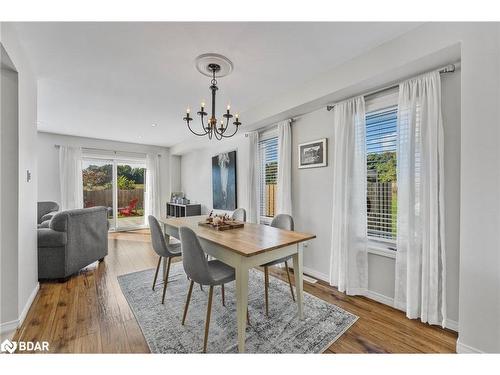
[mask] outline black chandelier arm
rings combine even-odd
[[[202,113],[201,118],[201,122],[202,128],[205,133],[205,135],[209,133],[210,129],[211,128],[206,128],[204,124],[204,116]]]
[[[235,125],[235,129],[233,133],[230,135],[228,135],[222,134],[222,137],[226,138],[230,138],[234,136],[238,131],[238,126]]]
[[[189,121],[187,121],[188,128],[194,135],[199,136],[204,136],[208,134],[209,133],[205,131],[205,132],[201,134],[196,132],[192,130],[190,126]]]
[[[216,127],[215,127],[214,131],[214,135],[217,140],[221,140],[223,136],[223,134],[218,131]]]

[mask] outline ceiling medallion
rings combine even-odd
[[[216,98],[216,93],[218,89],[216,77],[222,77],[226,76],[232,72],[233,66],[232,62],[224,56],[210,53],[198,56],[196,60],[196,67],[199,72],[207,76],[212,77],[211,84],[209,88],[211,92],[211,115],[208,117],[208,113],[205,110],[205,103],[201,102],[201,108],[197,113],[200,117],[202,132],[200,133],[196,132],[191,129],[190,122],[194,119],[190,117],[190,108],[187,108],[186,115],[183,119],[187,124],[190,131],[197,136],[206,136],[210,139],[214,137],[219,140],[223,138],[229,138],[235,135],[241,123],[238,114],[235,115],[234,127],[234,131],[230,134],[226,133],[229,127],[230,119],[234,117],[230,112],[230,105],[227,106],[226,112],[222,116],[225,120],[221,119],[219,128],[217,125],[218,121],[215,116]],[[207,124],[205,124],[205,117],[207,117]]]

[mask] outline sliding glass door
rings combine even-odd
[[[146,172],[145,163],[135,162],[117,162],[116,166],[117,184],[117,198],[118,202],[117,223],[117,229],[137,228],[145,225],[145,174]]]
[[[113,168],[114,164],[113,160],[95,159],[83,159],[82,164],[83,198],[84,208],[88,208],[98,206],[102,206],[107,207],[108,213],[108,220],[110,224],[110,229],[115,229],[114,200]]]
[[[145,161],[135,160],[130,161],[113,159],[109,160],[89,157],[82,160],[82,171],[84,208],[99,206],[107,207],[110,230],[122,230],[143,228],[146,224],[145,217],[145,192],[146,170]]]

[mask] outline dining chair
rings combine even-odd
[[[203,352],[206,353],[210,321],[213,292],[214,286],[221,286],[223,292],[224,284],[235,280],[235,269],[218,260],[207,260],[198,238],[194,231],[187,227],[180,227],[179,231],[181,243],[183,267],[187,275],[190,280],[190,284],[183,314],[182,325],[185,324],[188,308],[190,301],[194,282],[209,286],[209,292],[205,326],[205,330],[203,348]]]
[[[247,221],[246,220],[246,210],[243,208],[237,208],[232,214],[232,219],[235,220],[243,222]]]
[[[167,287],[170,268],[172,258],[181,256],[181,244],[179,243],[173,244],[167,243],[164,236],[159,223],[157,219],[153,216],[149,214],[148,219],[151,235],[152,242],[152,246],[154,250],[159,256],[159,258],[154,278],[152,289],[154,291],[161,262],[163,257],[167,261],[167,265],[164,283],[162,298],[162,304],[164,304],[165,296]]]
[[[288,265],[288,261],[293,257],[291,255],[270,262],[263,265],[264,269],[265,289],[265,296],[266,316],[270,315],[269,314],[268,292],[269,286],[269,272],[268,268],[275,265],[279,264],[284,263],[287,275],[291,293],[292,298],[295,303],[295,298],[290,276]],[[285,214],[279,214],[273,218],[270,226],[275,227],[281,229],[292,231],[294,230],[294,222],[292,216]]]

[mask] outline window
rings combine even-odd
[[[367,163],[367,220],[368,236],[373,239],[394,242],[396,238],[397,226],[397,186],[396,163],[397,112],[397,106],[393,106],[371,110],[366,115],[366,141]]]
[[[277,187],[278,163],[278,138],[274,131],[270,134],[264,135],[259,143],[260,163],[260,212],[261,222],[265,223],[269,223],[271,219],[275,216]]]

